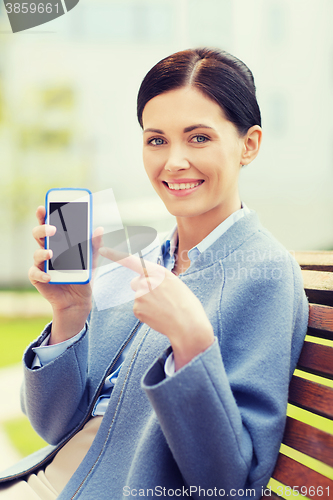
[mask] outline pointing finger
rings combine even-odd
[[[44,206],[39,206],[36,211],[36,216],[40,225],[41,225],[45,224],[45,220],[46,210]]]
[[[141,275],[149,276],[159,274],[166,271],[163,267],[148,261],[144,261],[138,257],[114,250],[107,247],[103,247],[99,249],[100,255],[120,264],[136,272]]]

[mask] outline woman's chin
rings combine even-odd
[[[199,207],[178,207],[172,206],[169,204],[165,203],[166,208],[170,214],[174,216],[175,217],[194,217],[199,216],[203,213],[197,208]]]

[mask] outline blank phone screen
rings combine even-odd
[[[49,247],[53,252],[53,256],[49,263],[49,269],[57,271],[87,270],[88,244],[88,202],[50,202],[49,207],[49,224],[56,226],[57,230],[54,236],[49,237]]]

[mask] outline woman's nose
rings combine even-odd
[[[190,163],[186,156],[184,151],[180,148],[176,148],[178,149],[173,149],[168,157],[164,167],[166,171],[176,171],[190,168]]]

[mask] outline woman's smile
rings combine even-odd
[[[162,181],[166,188],[170,193],[171,195],[178,196],[186,196],[196,191],[204,182],[204,180],[200,180],[190,179],[185,178],[183,179]]]

